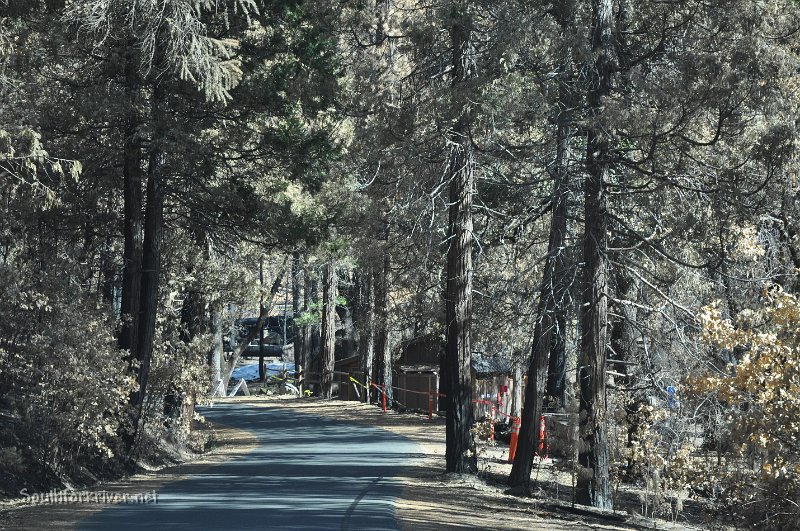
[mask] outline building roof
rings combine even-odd
[[[507,374],[511,372],[511,366],[508,359],[497,357],[492,357],[476,356],[472,358],[472,368],[476,373],[478,375],[490,375]]]
[[[404,373],[439,373],[439,365],[429,364],[412,364],[410,365],[398,365],[397,368],[398,371]]]
[[[478,376],[489,376],[494,375],[509,374],[511,370],[510,362],[504,358],[496,357],[479,357],[477,356],[472,359],[472,368]],[[438,373],[440,369],[439,364],[410,364],[396,365],[396,369],[400,372],[405,373]]]

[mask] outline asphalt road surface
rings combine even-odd
[[[207,419],[252,432],[257,436],[258,447],[242,456],[166,486],[158,491],[157,503],[117,505],[97,513],[80,524],[79,530],[151,530],[332,529],[398,529],[394,516],[396,500],[401,490],[399,479],[414,460],[422,457],[419,447],[408,439],[381,429],[354,425],[293,411],[228,403],[201,410]]]

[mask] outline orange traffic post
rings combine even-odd
[[[547,451],[545,451],[546,425],[545,417],[543,414],[540,418],[539,433],[539,443],[538,450],[535,455],[543,459],[547,459],[549,452],[549,440],[548,443]]]
[[[508,462],[513,463],[517,447],[520,428],[521,419],[514,417],[512,421],[511,438],[509,448],[509,455]]]
[[[384,413],[386,413],[387,409],[386,389],[386,385],[382,383],[382,408]]]

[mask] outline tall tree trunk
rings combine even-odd
[[[375,341],[376,375],[378,385],[384,386],[387,397],[387,404],[391,407],[393,398],[392,385],[392,360],[389,333],[389,279],[391,263],[388,253],[385,254],[381,273],[375,276],[375,284],[374,288],[375,298]]]
[[[302,338],[299,347],[299,361],[296,357],[296,363],[302,367],[302,376],[301,386],[306,387],[307,376],[310,369],[309,365],[311,360],[312,332],[312,328],[310,324],[304,324],[301,328],[300,333]],[[312,283],[310,273],[307,264],[303,269],[304,286],[303,295],[303,314],[309,314],[312,301]]]
[[[609,460],[605,374],[606,370],[606,351],[608,340],[608,321],[607,202],[605,184],[609,174],[611,156],[607,129],[603,123],[602,112],[603,98],[609,95],[613,68],[611,33],[612,15],[612,0],[593,0],[592,49],[596,57],[591,74],[588,95],[587,174],[584,186],[584,247],[583,252],[584,272],[581,311],[580,359],[578,373],[580,400],[578,471],[576,499],[579,503],[610,510],[612,503],[609,475]]]
[[[457,121],[450,135],[450,151],[448,164],[449,192],[449,211],[446,298],[446,316],[445,377],[448,397],[446,415],[446,471],[460,473],[477,473],[477,464],[474,442],[471,431],[473,424],[471,362],[472,279],[473,275],[472,252],[473,239],[472,198],[474,186],[474,153],[470,135],[470,122],[467,98],[462,85],[476,75],[471,41],[472,23],[469,2],[456,2],[453,6],[453,24],[450,29],[452,48],[452,91],[459,106]]]
[[[298,359],[299,344],[302,340],[298,326],[295,321],[300,317],[301,305],[301,292],[302,294],[301,279],[302,272],[301,263],[301,257],[299,252],[295,251],[292,255],[291,273],[292,277],[291,281],[292,295],[292,319],[293,323],[291,333],[293,337],[293,348],[292,346],[293,358],[292,360],[297,367]]]
[[[568,282],[566,262],[564,250],[565,245],[567,204],[566,191],[566,171],[557,176],[554,188],[554,200],[547,260],[545,264],[535,325],[531,359],[527,374],[528,384],[526,388],[524,406],[522,412],[522,422],[516,456],[509,478],[509,484],[513,487],[522,486],[527,489],[529,485],[535,449],[539,447],[539,422],[542,415],[549,356],[563,356],[557,364],[563,364],[565,309],[568,290]],[[563,393],[564,383],[562,375],[560,385]]]
[[[151,108],[154,131],[150,147],[145,217],[140,305],[137,358],[139,366],[137,376],[138,390],[130,402],[139,409],[139,423],[146,394],[146,389],[149,376],[154,341],[159,298],[159,284],[161,268],[161,246],[163,234],[164,176],[165,156],[163,150],[163,129],[161,125],[162,101],[163,95],[162,90],[157,84],[153,91]]]
[[[515,458],[509,478],[509,486],[529,489],[530,478],[535,452],[540,445],[538,428],[543,410],[545,391],[563,404],[564,400],[566,371],[565,348],[565,332],[569,285],[569,272],[565,250],[566,243],[569,171],[572,133],[572,49],[567,48],[559,84],[559,109],[557,135],[557,146],[552,197],[552,213],[547,256],[541,282],[539,301],[534,329],[532,350],[527,375],[528,384],[526,388],[519,441]]]
[[[369,269],[363,273],[360,282],[360,296],[361,318],[359,321],[359,342],[360,362],[362,374],[362,383],[367,387],[373,379],[373,370],[375,346],[375,334],[374,325],[376,321],[375,314],[375,295],[373,283],[374,273]],[[370,393],[368,389],[364,393],[364,401],[370,403]]]
[[[323,278],[323,302],[321,332],[322,354],[322,393],[325,398],[332,398],[332,383],[335,360],[336,302],[337,275],[333,261],[329,261],[324,267]]]
[[[258,326],[259,348],[259,382],[264,382],[266,378],[266,373],[264,365],[265,352],[264,335],[264,326]],[[263,292],[264,288],[264,256],[261,255],[259,263],[259,283],[261,294],[259,308],[259,315],[264,315],[265,312]]]
[[[184,299],[181,309],[181,329],[179,334],[182,341],[187,344],[192,342],[195,338],[209,332],[209,322],[206,315],[206,298],[204,293],[195,288],[188,291]],[[185,403],[185,398],[184,390],[174,378],[170,383],[169,388],[164,398],[164,414],[168,417],[177,417],[183,413],[181,405]]]
[[[553,208],[548,252],[551,257],[555,254],[552,287],[553,306],[551,309],[554,323],[546,388],[546,394],[554,399],[559,404],[564,405],[566,397],[566,342],[565,338],[571,273],[566,254],[567,221],[570,178],[570,163],[572,156],[572,142],[574,134],[573,117],[576,101],[575,95],[573,49],[569,42],[564,51],[564,60],[559,81],[559,110],[557,120],[557,138]],[[569,38],[573,30],[575,1],[559,3],[558,19],[563,32]]]
[[[125,74],[126,112],[123,145],[123,209],[124,257],[121,305],[121,326],[118,341],[120,349],[129,351],[128,359],[132,366],[138,350],[138,325],[140,313],[141,278],[143,245],[142,186],[142,155],[140,131],[142,121],[137,108],[140,88],[135,62],[131,50],[126,58]]]
[[[350,278],[344,282],[337,284],[337,294],[341,295],[349,303],[339,308],[341,323],[342,336],[340,346],[340,354],[341,358],[349,358],[358,354],[356,349],[357,339],[357,335],[356,322],[358,318],[359,292],[359,282],[358,273],[354,272]]]
[[[633,361],[637,346],[635,327],[637,316],[636,308],[632,305],[614,301],[612,308],[616,317],[613,321],[610,336],[610,344],[609,365],[618,374],[614,376],[614,383],[617,387],[621,386],[630,387],[632,383],[629,370]],[[626,393],[625,400],[623,405],[626,416],[627,436],[627,445],[632,455],[640,432],[643,418],[640,413],[641,407],[647,405],[646,391],[639,390]],[[636,298],[638,289],[632,278],[624,268],[615,269],[613,276],[616,299],[632,301]],[[629,459],[627,465],[626,474],[630,476],[633,471],[633,461]],[[624,243],[613,242],[612,247],[623,247]]]
[[[321,323],[315,323],[310,326],[310,332],[309,351],[310,357],[308,361],[310,366],[314,368],[312,370],[321,374],[322,370],[320,350],[321,350]],[[310,281],[310,304],[315,307],[319,301],[319,282],[316,277],[312,277]]]

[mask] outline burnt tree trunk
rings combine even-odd
[[[332,398],[332,385],[335,360],[336,304],[336,291],[337,277],[334,263],[330,261],[325,265],[323,275],[323,300],[321,330],[322,364],[322,395],[326,398]]]
[[[153,136],[150,142],[143,242],[139,306],[135,343],[136,347],[132,352],[137,367],[132,371],[136,377],[137,387],[131,396],[130,403],[134,417],[132,421],[133,436],[128,442],[128,452],[131,456],[136,450],[138,435],[141,431],[144,418],[144,409],[154,341],[159,298],[159,280],[161,269],[161,245],[163,233],[164,177],[165,156],[163,150],[162,104],[163,94],[160,86],[154,85],[151,103],[151,118],[153,125]]]
[[[121,298],[121,325],[118,341],[119,349],[128,350],[128,360],[132,367],[138,349],[138,327],[140,306],[143,241],[142,190],[143,179],[142,170],[142,152],[140,134],[142,119],[137,109],[140,87],[132,50],[126,59],[125,73],[126,111],[123,146],[123,229],[124,237],[122,293]]]
[[[637,320],[637,312],[634,306],[620,301],[630,301],[636,298],[638,290],[636,284],[625,269],[618,269],[613,276],[615,292],[617,302],[613,302],[613,312],[616,317],[613,321],[610,336],[610,351],[608,363],[615,373],[613,380],[614,386],[630,388],[633,384],[631,374],[637,347],[635,324]],[[626,415],[627,437],[627,446],[630,451],[630,455],[634,455],[633,449],[636,444],[641,428],[643,417],[640,413],[647,402],[646,390],[627,389],[623,406]],[[628,459],[625,474],[631,479],[634,464],[632,459]],[[620,248],[623,244],[613,246]]]
[[[471,357],[472,280],[473,274],[472,251],[473,239],[472,198],[474,186],[474,153],[470,135],[470,120],[464,84],[476,75],[471,41],[472,25],[468,2],[456,2],[453,6],[453,23],[450,29],[452,49],[452,91],[459,106],[457,120],[449,136],[450,151],[448,163],[449,193],[449,210],[447,267],[445,304],[446,312],[445,378],[448,397],[446,413],[446,471],[471,474],[478,472],[474,441],[471,431],[474,422],[472,404]]]
[[[550,355],[547,374],[546,395],[554,399],[557,404],[564,405],[566,400],[566,342],[565,337],[569,296],[570,281],[572,272],[566,254],[566,247],[570,176],[570,161],[572,157],[572,141],[575,132],[573,110],[576,103],[574,80],[574,67],[572,46],[568,46],[564,54],[564,61],[559,81],[559,108],[557,120],[557,135],[556,158],[554,168],[553,210],[552,214],[548,252],[549,259],[554,259],[552,284],[550,290],[552,294],[552,307],[548,309],[552,316]],[[565,2],[559,5],[559,24],[566,35],[572,31],[574,8],[574,2]],[[541,293],[547,288],[545,284]]]
[[[571,91],[572,65],[571,49],[567,49],[560,81],[557,147],[552,198],[552,213],[548,249],[542,278],[529,367],[527,373],[527,381],[519,440],[516,455],[508,481],[510,486],[529,489],[534,456],[541,443],[539,439],[539,424],[543,409],[545,392],[563,404],[565,389],[565,331],[569,289],[569,271],[565,251],[566,243],[569,171],[572,131],[571,115],[572,101]]]
[[[581,307],[581,329],[578,380],[580,401],[578,455],[578,471],[576,497],[578,503],[611,510],[612,502],[609,475],[609,459],[605,373],[608,338],[608,323],[607,194],[605,187],[609,174],[611,154],[607,129],[603,122],[602,112],[603,98],[609,95],[613,68],[611,33],[612,19],[612,0],[593,0],[592,49],[596,57],[587,96],[588,112],[587,153],[586,158],[587,174],[584,185],[584,243],[583,254],[584,270]]]

